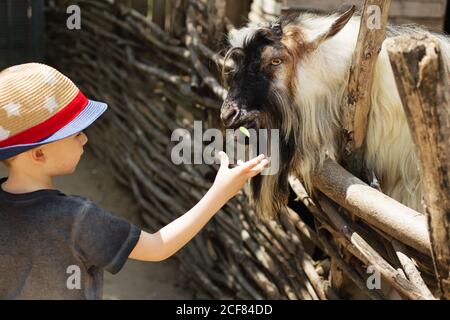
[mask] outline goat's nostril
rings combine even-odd
[[[239,115],[239,109],[236,107],[232,107],[221,113],[221,118],[224,124],[226,125],[230,125],[235,122]]]

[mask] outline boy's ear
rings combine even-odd
[[[340,31],[343,29],[355,12],[356,8],[353,4],[352,7],[348,10],[343,13],[337,18],[333,21],[333,23],[326,28],[326,30],[319,35],[313,40],[312,45],[316,48],[324,41],[329,38],[335,35]]]
[[[38,147],[38,148],[31,149],[29,152],[31,158],[35,161],[41,163],[45,162],[46,156],[45,158],[45,154],[42,148]]]

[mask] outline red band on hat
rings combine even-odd
[[[28,144],[37,142],[53,134],[62,128],[75,118],[88,104],[88,100],[80,90],[75,97],[70,103],[48,119],[28,129],[6,139],[0,142],[0,148],[21,144]]]

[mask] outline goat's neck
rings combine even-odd
[[[326,156],[337,157],[339,145],[339,131],[341,119],[340,109],[343,99],[344,92],[348,82],[348,75],[359,29],[359,18],[354,18],[340,33],[322,43],[320,47],[297,65],[297,89],[295,101],[301,115],[301,125],[297,134],[297,138],[300,142],[300,155],[304,174],[322,163]]]

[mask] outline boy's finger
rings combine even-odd
[[[221,165],[221,167],[225,167],[228,168],[229,164],[229,160],[228,156],[225,152],[221,151],[217,154],[219,154]]]
[[[263,159],[261,162],[250,170],[251,176],[254,176],[258,174],[268,165],[269,161],[267,159]]]
[[[265,157],[264,154],[262,154],[246,162],[242,165],[242,169],[244,170],[246,169],[250,169],[259,164],[264,158]]]
[[[237,160],[237,165],[239,166],[243,164],[243,161],[241,160]]]

